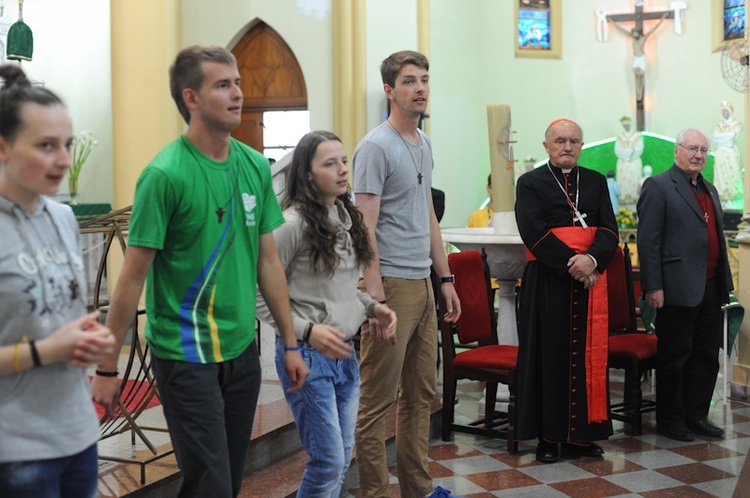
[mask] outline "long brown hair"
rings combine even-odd
[[[332,275],[339,264],[340,257],[336,251],[337,233],[328,216],[328,209],[321,194],[313,182],[309,180],[313,158],[320,143],[332,140],[342,142],[333,132],[318,130],[309,133],[302,137],[294,151],[292,161],[287,174],[286,185],[286,194],[282,202],[282,208],[296,207],[303,221],[303,235],[310,247],[310,254],[312,265],[316,272]],[[349,192],[337,197],[352,220],[350,232],[358,265],[367,264],[374,256],[361,213],[354,206]]]

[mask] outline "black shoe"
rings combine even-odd
[[[559,452],[557,443],[552,443],[545,441],[539,441],[536,451],[536,460],[546,463],[553,463],[559,461]]]
[[[662,435],[671,439],[688,442],[695,440],[695,436],[687,427],[683,426],[673,426],[665,428],[657,427],[657,432]]]
[[[688,428],[693,432],[700,435],[712,437],[720,437],[724,435],[725,431],[722,429],[712,424],[705,419],[699,419],[699,420],[687,423]]]
[[[599,457],[603,456],[604,452],[603,448],[597,444],[591,443],[586,446],[567,443],[563,443],[563,448],[568,451],[584,457]]]

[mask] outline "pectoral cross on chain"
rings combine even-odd
[[[709,216],[708,212],[704,212],[704,219],[706,222],[707,224],[709,221]]]
[[[587,217],[587,213],[580,213],[577,209],[573,209],[576,216],[573,219],[574,222],[579,222],[584,229],[588,228],[588,227],[587,223],[583,219]]]
[[[223,217],[225,213],[224,209],[221,207],[219,207],[215,212],[217,215],[218,219],[218,223],[221,224],[223,220]]]
[[[71,279],[69,283],[69,287],[71,300],[76,300],[78,297],[78,292],[79,286],[76,280],[75,279]]]

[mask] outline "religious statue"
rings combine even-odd
[[[743,199],[743,169],[740,151],[736,143],[742,126],[733,116],[733,107],[731,103],[723,101],[721,107],[723,120],[717,124],[713,137],[713,142],[715,147],[714,178],[714,184],[717,188],[722,207],[730,209],[742,209]]]
[[[643,184],[647,178],[648,179],[653,173],[653,169],[652,166],[648,165],[644,165],[643,168],[643,175],[640,181],[639,180],[638,188],[637,192],[639,196],[641,192]]]
[[[638,189],[639,183],[642,177],[642,162],[641,158],[644,148],[644,142],[641,134],[637,131],[632,129],[632,122],[631,118],[627,116],[623,116],[620,120],[623,129],[622,133],[618,136],[615,142],[615,154],[618,158],[616,167],[618,184],[620,189],[620,203],[625,207],[632,210],[638,199]]]
[[[650,32],[643,32],[640,28],[635,28],[628,30],[619,25],[612,17],[608,16],[607,19],[611,21],[614,27],[633,39],[633,49],[632,68],[634,73],[635,79],[636,100],[642,102],[644,93],[645,83],[645,76],[647,64],[647,59],[645,53],[645,44],[647,40],[661,25],[668,16],[669,12],[665,12],[656,26]]]

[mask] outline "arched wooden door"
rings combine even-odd
[[[264,22],[258,22],[245,34],[232,51],[236,58],[241,78],[241,83],[244,99],[241,124],[233,131],[232,136],[263,153],[263,129],[262,124],[263,112],[271,110],[307,110],[307,97],[305,81],[300,67],[294,54],[280,35]]]

